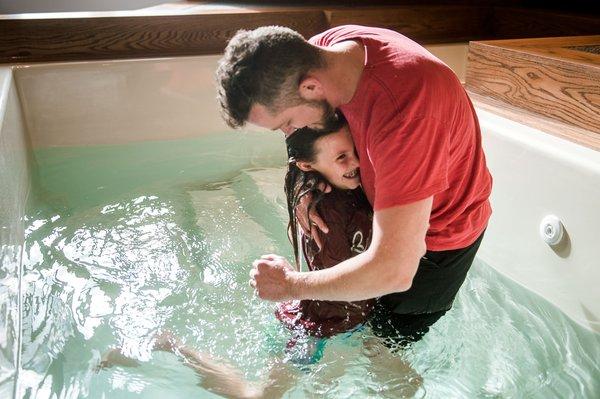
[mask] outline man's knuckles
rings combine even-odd
[[[273,262],[271,261],[266,261],[264,260],[258,264],[257,267],[258,274],[267,272],[270,268],[271,269]]]

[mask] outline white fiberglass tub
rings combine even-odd
[[[146,142],[152,147],[146,154],[153,159],[164,158],[167,166],[174,147],[167,143],[184,143],[205,136],[215,145],[214,133],[229,131],[220,119],[214,98],[213,75],[219,56],[6,66],[0,68],[0,140],[1,224],[2,288],[0,389],[0,395],[20,397],[27,392],[50,396],[51,389],[43,378],[35,380],[46,363],[34,359],[45,357],[22,343],[22,329],[43,330],[53,321],[38,314],[31,320],[23,320],[22,292],[33,277],[23,274],[23,263],[31,260],[32,255],[23,254],[25,235],[45,224],[33,222],[24,209],[32,179],[43,185],[46,178],[80,155],[64,150],[65,164],[58,164],[48,153],[71,148],[96,148],[87,163],[79,158],[75,164],[89,174],[80,177],[72,170],[65,170],[60,193],[45,190],[57,203],[100,206],[107,197],[104,188],[115,182],[112,193],[128,191],[138,172],[122,169],[119,174],[96,173],[104,148],[120,145],[122,156],[113,158],[116,166],[128,155],[128,146]],[[488,164],[494,178],[493,215],[479,254],[480,259],[497,271],[550,303],[585,330],[600,332],[600,249],[597,230],[600,223],[600,152],[565,141],[482,110],[478,110]],[[252,142],[253,132],[245,132],[246,149],[222,149],[223,164],[213,170],[215,174],[230,175],[239,168],[264,162],[277,164],[283,157],[279,136],[272,135],[272,147]],[[564,241],[552,248],[542,240],[538,231],[541,220],[551,213],[560,219],[566,231]],[[466,45],[431,46],[431,51],[447,62],[460,76],[464,75]],[[269,180],[268,176],[250,170],[251,181],[263,189],[275,193],[278,182]],[[160,178],[177,180],[194,167],[193,153],[189,155],[189,168],[166,170]],[[211,192],[222,187],[217,185],[206,191],[193,191],[192,203],[209,201]],[[72,392],[87,392],[90,376],[78,381]],[[85,324],[85,336],[92,334],[96,324]],[[132,393],[137,390],[135,382],[123,382]],[[108,300],[103,299],[93,310],[99,313]],[[152,201],[152,197],[140,196],[133,203]],[[21,369],[21,357],[27,357],[28,369]],[[50,357],[68,356],[58,349]],[[555,312],[535,316],[552,318]],[[103,212],[109,212],[110,206],[104,205]],[[152,184],[156,181],[145,177]]]

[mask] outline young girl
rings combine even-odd
[[[350,133],[341,116],[338,124],[327,131],[318,131],[307,128],[298,129],[286,139],[288,155],[288,168],[285,180],[285,189],[289,218],[288,230],[294,251],[296,266],[300,265],[300,248],[309,270],[313,271],[331,267],[366,250],[370,242],[372,226],[372,209],[360,187],[358,163]],[[375,303],[375,299],[353,302],[343,302],[308,300],[291,301],[278,304],[275,313],[277,318],[293,332],[293,337],[286,347],[293,361],[299,363],[313,363],[319,360],[325,342],[323,338],[355,329],[365,322]],[[329,233],[324,237],[320,248],[308,232],[299,231],[295,210],[301,199],[308,193],[312,199],[309,209],[315,208],[329,227]],[[329,184],[332,189],[327,193],[323,193],[323,187]],[[296,348],[298,343],[304,343],[302,351]]]

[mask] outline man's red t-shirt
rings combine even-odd
[[[438,251],[464,248],[473,243],[484,231],[491,213],[489,199],[492,183],[481,144],[481,133],[474,109],[460,82],[451,69],[421,46],[402,35],[390,30],[353,25],[332,28],[312,38],[308,42],[326,48],[342,41],[353,40],[363,43],[365,50],[365,65],[357,88],[351,101],[339,107],[348,121],[360,161],[360,171],[363,188],[375,211],[399,205],[407,204],[433,196],[433,205],[426,240],[427,250]]]

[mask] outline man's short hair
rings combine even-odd
[[[257,103],[266,107],[270,112],[275,113],[284,108],[302,103],[298,90],[298,86],[303,77],[312,69],[321,67],[324,62],[318,48],[309,44],[300,34],[288,28],[277,26],[264,26],[251,31],[241,30],[230,40],[220,61],[216,73],[219,101],[224,119],[229,126],[235,128],[245,125],[252,106]]]

